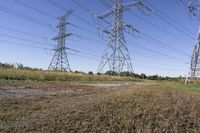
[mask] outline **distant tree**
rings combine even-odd
[[[124,71],[120,73],[120,76],[127,76],[125,77],[131,76],[131,73],[127,71]]]
[[[102,74],[98,72],[97,75],[101,75]]]
[[[140,78],[142,77],[138,74],[134,73],[133,76],[133,77],[138,78],[142,79]]]
[[[148,77],[146,75],[142,73],[141,75],[140,75],[142,79],[146,79]]]
[[[79,71],[75,70],[74,73],[79,73]]]
[[[89,75],[93,75],[93,72],[91,71],[88,72]]]
[[[118,74],[114,71],[108,71],[104,74],[112,76],[116,76]]]
[[[83,73],[85,72],[75,70],[74,73],[78,73],[85,74],[87,73]]]
[[[151,75],[153,76],[148,76],[148,79],[151,80],[158,80],[159,76],[158,78],[158,75]]]
[[[3,68],[15,68],[15,65],[14,64],[4,63],[0,63],[0,67]]]
[[[23,64],[19,63],[16,64],[18,69],[23,69],[24,68]]]

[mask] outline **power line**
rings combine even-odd
[[[46,50],[53,50],[49,48],[36,46],[32,45],[19,43],[10,41],[0,40],[0,42],[6,43],[10,44],[23,46],[26,47],[34,48]],[[84,54],[82,55],[73,55],[73,56],[77,56],[83,58],[85,58],[97,61],[101,59],[99,58],[93,58],[95,57],[99,57],[93,54],[89,54],[85,52],[81,52],[80,54]],[[85,56],[84,57],[83,55],[88,55],[89,55],[93,57]],[[155,64],[159,64],[161,63],[157,63]],[[146,60],[145,63],[147,63]]]
[[[15,42],[10,41],[0,40],[1,45],[2,43],[6,43],[10,44],[23,46],[26,47],[35,48],[42,49],[53,50],[51,48],[43,47],[32,45],[26,44]]]
[[[1,42],[14,45],[20,45],[21,46],[33,48],[45,50],[53,50],[49,48],[36,46],[32,45],[19,43],[10,41],[0,40],[0,42]],[[89,54],[87,53],[82,52],[80,53],[84,55],[72,55],[75,56],[83,58],[88,59],[95,61],[97,61],[98,63],[98,61],[100,58],[101,57],[97,58],[96,57],[98,56],[92,55],[94,57],[84,56]],[[146,60],[145,63],[147,63]]]
[[[160,44],[165,44],[163,45],[158,45],[160,46],[168,48],[171,50],[172,50],[185,55],[188,56],[189,56],[189,55],[183,52],[182,51],[175,48],[169,45],[158,40],[153,38],[146,34],[142,34],[145,36],[148,38],[149,38],[155,42],[159,43]],[[90,10],[83,6],[78,2],[75,0],[72,1],[75,2],[78,6],[82,7],[85,11],[90,12]],[[60,9],[64,9],[63,8],[59,6]],[[87,32],[91,33],[91,32],[87,30]],[[158,53],[157,50],[156,52]],[[82,30],[84,30],[83,28]],[[87,38],[86,40],[88,40]]]
[[[63,11],[64,10],[65,12],[66,9],[58,4],[54,2],[51,0],[47,0],[45,1],[52,5],[57,7],[58,8]],[[79,30],[85,31],[92,35],[96,34],[96,32],[93,32],[87,29],[81,27],[74,24],[72,24],[74,25],[70,24],[76,28],[81,29]],[[71,14],[73,15],[80,20],[86,23],[91,26],[95,26],[95,24],[89,22],[88,20],[84,19],[76,14]],[[80,36],[78,37],[80,37],[86,40],[87,40],[91,41],[92,40],[84,38]]]
[[[90,14],[92,13],[89,9],[84,6],[77,1],[76,0],[72,0],[72,1],[86,12]]]
[[[83,18],[78,15],[73,13],[72,15],[78,19],[84,22],[85,23],[86,23],[91,26],[94,26],[95,28],[96,25]],[[48,3],[52,5],[57,7],[58,8],[63,11],[66,11],[66,9],[58,4],[51,0],[46,0]],[[76,28],[86,31],[91,34],[97,34],[93,32],[93,33],[87,29],[81,27],[73,24],[74,25],[70,24]]]
[[[74,13],[73,16],[82,21],[91,26],[91,25],[96,26],[96,25],[83,18],[78,15]]]
[[[83,55],[73,55],[73,56],[83,57],[84,58],[90,59],[96,61],[100,60],[101,58],[99,56],[90,55],[88,56],[88,54],[85,54],[85,53],[80,53],[80,54],[83,54]],[[166,64],[162,63],[159,62],[159,63],[154,63],[154,65],[165,65],[165,66],[168,65],[165,61]],[[140,60],[142,64],[148,64],[149,65],[149,64],[152,65],[152,62],[146,62],[146,61],[145,62]],[[172,66],[182,66],[182,65],[177,64]],[[136,61],[135,59],[133,61]],[[137,63],[134,63],[134,64],[137,64]],[[90,56],[92,56],[91,58]],[[96,57],[94,58],[94,57]],[[83,55],[84,55],[84,56]]]
[[[5,34],[0,33],[0,36],[2,36],[15,39],[24,41],[33,43],[45,45],[44,43],[38,41],[32,40],[27,39],[15,36],[11,35]],[[49,44],[47,45],[51,45],[51,46],[53,45]]]
[[[146,34],[141,34],[148,38],[154,41],[155,43],[155,41],[160,44],[164,44],[164,46],[160,45],[158,46],[164,47],[173,51],[175,51],[181,54],[188,56],[191,56],[186,53],[180,50],[173,47],[172,46],[157,40],[158,39],[155,39],[152,37]],[[165,33],[170,35],[171,36],[172,36],[177,39],[178,37],[179,39],[179,37],[169,32],[154,24],[149,21],[147,21],[147,20],[143,18],[138,15],[134,14],[135,16],[148,23],[157,28]],[[101,2],[104,6],[108,4],[103,3],[105,2],[102,3],[102,0]],[[182,42],[186,42],[185,41],[181,39]],[[80,6],[80,3],[79,4]]]
[[[132,13],[132,14],[141,20],[145,22],[158,29],[164,33],[172,37],[181,41],[185,43],[185,40],[184,40],[178,36],[174,34],[173,33],[166,30],[155,24],[140,16],[136,14]]]
[[[0,9],[2,9],[0,11],[4,12],[9,14],[20,18],[33,23],[38,24],[44,27],[52,28],[52,25],[48,23],[42,21],[36,18],[32,17],[29,16],[22,13],[16,11],[12,9],[10,9],[6,7],[0,5]]]
[[[56,17],[51,15],[52,14],[49,14],[45,12],[35,8],[25,3],[18,0],[14,0],[15,2],[21,5],[31,9],[39,13],[49,17],[53,19],[56,19]],[[74,13],[72,15],[81,20],[90,25],[94,25],[94,24],[81,17]],[[67,10],[56,3],[50,0],[45,0],[49,3],[52,4],[58,8],[60,8],[60,9],[65,11]],[[70,25],[75,26],[73,24]]]
[[[56,17],[50,14],[40,10],[29,5],[19,0],[15,0],[13,1],[23,6],[33,10],[39,13],[49,17],[53,19],[56,19]]]
[[[157,54],[158,55],[165,56],[167,58],[172,59],[178,61],[179,61],[179,59],[168,57],[170,55],[167,55],[163,53],[158,52],[158,51],[153,50],[143,47],[142,46],[138,44],[137,47],[138,47],[143,50],[153,53]],[[5,34],[1,34],[0,32],[0,36],[3,36],[16,39],[29,42],[36,44],[34,43],[39,44],[46,45],[44,43],[32,40],[29,40],[27,39],[14,36]],[[93,56],[95,55],[88,52],[79,51],[82,53],[88,54]],[[53,46],[53,44],[48,44],[51,46]],[[131,42],[129,41],[127,42],[133,43],[135,42]],[[91,49],[90,51],[92,51]]]
[[[151,39],[152,41],[157,42],[158,45],[159,43],[159,46],[164,47],[170,50],[177,52],[186,56],[191,56],[186,53],[180,50],[175,48],[168,44],[162,42],[146,34],[141,34],[147,38]],[[74,4],[76,4],[84,10],[89,13],[91,13],[91,11],[81,4],[75,0],[71,0],[74,2],[76,3]]]
[[[177,66],[178,62],[180,64],[181,63],[185,64],[183,61],[169,56],[169,55],[158,53],[149,49],[146,49],[144,50],[142,46],[142,49],[140,46],[140,50],[141,49],[145,51],[152,53],[166,57],[167,59],[171,59],[171,60],[176,61],[176,63],[174,62]],[[94,57],[99,57],[99,55],[93,54],[90,53],[92,52],[86,52],[80,51],[80,54],[84,54]],[[131,61],[138,61],[142,62],[144,61],[134,59]],[[161,62],[163,63],[159,62],[161,64],[165,64],[168,62],[164,61],[166,62]],[[152,64],[152,62],[145,61],[145,63],[149,62],[147,63]],[[180,65],[178,66],[182,66],[184,65]],[[150,55],[149,53],[148,56]],[[171,61],[169,62],[172,63]],[[139,53],[138,55],[140,55]]]
[[[134,64],[142,66],[141,65],[147,66],[146,65],[148,64],[148,66],[146,67],[156,70],[154,69],[158,70],[162,70],[177,71],[184,71],[186,70],[174,69],[168,68],[164,68],[164,69],[160,67],[154,67],[156,66],[153,67],[149,66],[150,63],[152,66],[152,63],[142,62],[142,64],[134,63]],[[91,60],[96,61],[100,60],[99,56],[98,58],[96,58],[83,55],[75,55],[73,56],[77,56],[77,57]],[[165,65],[165,66],[168,64],[164,64],[157,63],[153,64],[157,66],[158,65]],[[182,66],[180,65],[172,65],[175,66]]]
[[[42,14],[50,17],[54,19],[57,17],[52,16],[49,14],[35,8],[33,8],[33,7],[18,0],[14,0],[16,3],[17,1],[17,3],[29,8],[38,12]],[[56,3],[50,0],[45,0],[49,3],[52,4],[57,7],[61,9],[61,10],[65,10],[66,9]],[[91,23],[88,21],[75,14],[71,14],[73,15],[77,18],[81,20],[90,25],[94,25],[95,24]],[[76,28],[78,28],[82,30],[86,31],[91,34],[97,34],[93,32],[94,33],[90,33],[92,32],[86,29],[70,23],[69,24]]]
[[[89,10],[83,6],[75,0],[73,0],[74,2],[87,12],[89,12],[90,14],[90,10]],[[155,53],[156,52],[158,54],[164,55],[156,51],[152,51]],[[149,51],[151,50],[147,49],[145,50]],[[168,57],[168,56],[167,55],[167,57]]]
[[[172,57],[171,56],[157,51],[146,48],[141,46],[142,45],[137,44],[137,47],[135,46],[134,48],[139,48],[141,50],[145,51],[158,55],[166,57],[168,59],[173,59],[171,60],[175,61],[179,63],[183,63],[183,60],[182,60]],[[90,52],[86,52],[80,51],[80,53],[84,53],[92,56],[98,56],[92,52],[92,49],[86,49],[84,47],[80,47],[81,49],[85,49],[87,51],[91,51]],[[136,43],[128,41],[129,43],[134,44],[132,43],[136,44]],[[146,53],[144,56],[147,57],[147,55]],[[141,55],[141,53],[136,54],[139,55]],[[149,57],[151,55],[149,54],[148,54]]]
[[[172,45],[167,44],[156,39],[144,33],[141,33],[142,35],[151,40],[155,42],[158,42],[156,43],[160,45],[158,46],[164,47],[168,49],[179,53],[180,54],[182,54],[186,56],[190,56],[190,55],[186,53],[181,50],[171,46]],[[186,42],[181,38],[179,38],[179,37],[175,35],[170,32],[169,32],[158,26],[143,18],[138,15],[134,14],[135,16],[148,23],[160,30],[165,33],[177,39],[178,37],[182,42]],[[81,5],[79,2],[78,4]],[[145,38],[142,39],[146,40]],[[77,3],[77,1],[75,0],[76,2]],[[85,6],[84,8],[86,8]],[[87,10],[89,10],[88,8]]]
[[[149,52],[154,53],[158,55],[160,55],[173,60],[182,62],[184,61],[173,57],[171,57],[171,56],[161,52],[159,52],[155,50],[150,49],[142,46],[138,44],[137,47]],[[127,41],[128,42],[132,44],[135,42]]]
[[[1,44],[4,43],[15,45],[18,45],[26,47],[34,48],[46,50],[53,50],[51,48],[43,47],[41,47],[33,45],[26,44],[14,42],[10,41],[0,40]],[[75,56],[86,58],[88,59],[88,58],[96,61],[100,60],[100,56],[99,58],[94,58],[94,57],[98,57],[98,56],[94,54],[90,54],[86,52],[80,52],[80,54],[87,55],[89,55],[93,57],[79,55],[72,55]],[[146,60],[145,63],[147,63]],[[156,64],[158,64],[157,62]],[[150,65],[150,62],[149,63]]]
[[[164,49],[164,47],[170,50],[178,53],[186,56],[190,56],[190,55],[178,49],[173,47],[170,45],[155,38],[145,33],[141,33],[145,38],[142,37],[144,40],[148,42],[151,41],[153,45],[154,43],[154,46],[156,42],[157,46],[163,47]]]
[[[97,39],[92,39],[92,38],[79,33],[75,33],[77,32],[74,33],[80,38],[85,40],[89,42],[91,42],[95,44],[99,44],[101,42],[96,40]]]
[[[0,26],[0,29],[6,30],[14,32],[19,33],[30,36],[43,39],[47,39],[48,37],[38,35],[26,32],[14,29],[3,26]]]
[[[169,16],[161,10],[157,8],[145,0],[147,4],[151,6],[154,10],[158,12],[162,15],[166,17],[164,18],[166,18],[175,24],[179,26],[187,32],[191,34],[191,35],[195,35],[196,34],[191,31],[186,27],[181,24]]]
[[[160,11],[160,10],[157,9],[149,3],[147,1],[146,3],[152,7],[157,11],[160,12],[160,13],[159,15],[157,12],[153,11],[153,14],[166,23],[170,25],[174,28],[178,30],[178,31],[182,33],[186,36],[192,39],[195,39],[192,33],[192,36],[190,32],[189,33],[184,31],[183,28],[178,27],[177,25],[170,21],[168,17],[164,17],[162,16],[167,16],[161,12]],[[163,15],[160,15],[161,14]]]

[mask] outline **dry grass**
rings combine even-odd
[[[102,75],[93,75],[77,73],[63,72],[48,71],[32,70],[14,69],[10,69],[0,68],[0,80],[4,79],[5,80],[24,80],[41,81],[130,81],[134,80],[130,77],[121,77]]]
[[[200,132],[200,94],[196,92],[186,91],[172,85],[159,84],[151,85],[134,85],[124,86],[119,89],[105,88],[96,88],[92,86],[76,85],[68,85],[66,84],[59,88],[69,89],[69,88],[77,90],[71,93],[39,95],[30,97],[31,96],[17,97],[2,97],[0,100],[0,131],[3,132],[75,132],[130,132],[178,132],[182,133],[187,132]],[[47,89],[52,85],[44,87]]]

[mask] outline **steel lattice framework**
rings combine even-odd
[[[70,66],[68,59],[68,56],[66,50],[68,49],[70,49],[65,46],[65,38],[70,36],[73,34],[71,33],[66,33],[66,26],[70,23],[66,22],[66,18],[70,16],[71,15],[73,11],[72,10],[68,10],[64,16],[59,17],[59,25],[56,27],[59,29],[59,33],[58,36],[52,39],[53,40],[57,41],[57,44],[54,50],[55,52],[50,64],[48,70],[52,70],[65,71],[71,71]]]
[[[194,49],[193,50],[191,61],[190,66],[190,70],[186,79],[185,83],[187,83],[189,78],[194,79],[199,77],[200,75],[200,27],[198,33],[198,34]]]
[[[109,11],[100,16],[98,16],[98,19],[102,20],[103,22],[110,23],[105,19],[111,16],[113,16],[113,21],[112,26],[110,30],[101,30],[108,35],[109,40],[104,53],[101,60],[98,70],[98,72],[102,72],[105,67],[108,66],[110,70],[114,74],[118,74],[123,71],[126,67],[128,72],[133,73],[133,69],[132,64],[129,53],[124,34],[124,31],[139,32],[139,31],[135,29],[132,25],[128,24],[125,23],[123,19],[123,13],[135,7],[137,7],[141,9],[143,8],[147,8],[141,3],[143,2],[138,1],[127,3],[123,3],[123,0],[106,0],[107,4],[109,4],[111,8],[113,4],[114,6]]]
[[[195,46],[193,52],[191,62],[191,68],[190,66],[191,72],[191,77],[194,78],[198,76],[200,76],[199,73],[200,75],[199,71],[200,73],[200,57],[199,59],[200,55],[199,57],[200,52],[199,54],[200,50],[200,29],[199,29],[197,38]]]
[[[191,56],[190,70],[187,77],[186,78],[185,84],[186,83],[187,83],[189,78],[192,79],[199,78],[200,74],[200,27],[199,29],[196,41],[195,46],[193,50],[192,57]],[[194,16],[196,16],[196,11],[199,10],[200,6],[200,1],[196,2],[198,3],[193,3],[189,2],[189,7],[188,5],[189,11],[189,13]]]

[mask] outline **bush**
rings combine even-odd
[[[88,73],[89,75],[93,75],[93,72],[89,71]]]

